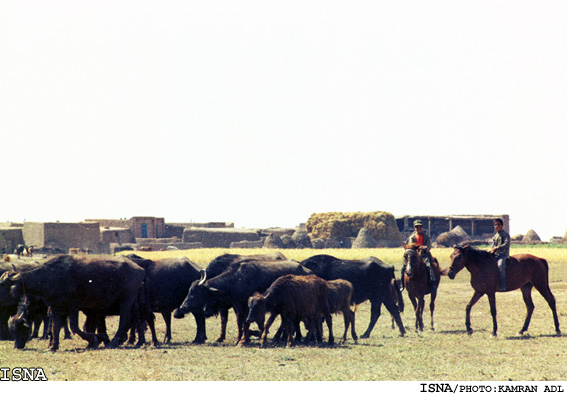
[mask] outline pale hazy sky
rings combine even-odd
[[[512,235],[534,229],[544,240],[567,231],[565,160],[567,115],[566,1],[285,1],[37,1],[0,3],[0,113],[2,186],[0,221],[79,221],[89,218],[165,217],[166,222],[229,221],[240,227],[297,226],[315,212],[384,210],[395,214],[510,214]]]

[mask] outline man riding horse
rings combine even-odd
[[[497,261],[500,279],[500,292],[506,291],[506,262],[510,252],[510,237],[508,233],[503,229],[503,220],[499,218],[494,220],[494,226],[496,233],[493,238],[493,247],[490,252],[494,254]]]
[[[410,235],[407,241],[407,244],[414,244],[422,248],[421,251],[422,258],[429,272],[429,280],[432,290],[436,290],[437,287],[435,274],[431,266],[433,259],[430,252],[431,248],[431,239],[429,235],[423,231],[423,225],[421,220],[414,220],[414,227],[415,231]],[[401,270],[401,291],[405,288],[404,276],[406,269],[405,262]]]

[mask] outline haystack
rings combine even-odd
[[[541,240],[537,233],[532,229],[530,229],[523,238],[522,241],[522,242],[526,243],[527,242],[540,242]]]
[[[377,242],[372,236],[370,232],[367,228],[361,228],[356,239],[352,244],[352,248],[375,248],[379,247]]]
[[[264,243],[263,248],[274,249],[280,249],[285,248],[284,244],[281,237],[277,235],[273,234],[271,234],[265,239]]]
[[[293,233],[292,238],[298,248],[311,248],[312,244],[311,240],[306,232],[302,230],[297,230]]]
[[[379,246],[400,246],[402,242],[402,236],[397,226],[395,218],[391,213],[379,211],[373,212],[354,212],[346,213],[340,212],[316,213],[311,215],[306,224],[306,230],[312,239],[333,239],[337,241],[345,241],[350,238],[356,238],[362,228],[366,228],[369,232],[370,236],[377,242]]]
[[[436,242],[438,246],[445,247],[452,247],[456,244],[459,244],[468,241],[470,241],[470,237],[464,230],[461,226],[457,226],[450,231],[442,233],[437,237]]]
[[[283,245],[283,248],[288,249],[293,249],[297,248],[297,246],[295,242],[292,237],[293,236],[287,235],[283,235],[285,236],[281,236],[281,240]]]

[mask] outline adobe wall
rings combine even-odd
[[[114,228],[104,227],[100,230],[101,240],[102,243],[110,244],[112,243],[120,245],[121,244],[135,243],[136,242],[134,234],[132,230],[128,228],[127,229],[121,228]]]
[[[23,236],[27,245],[33,245],[39,249],[44,248],[58,249],[65,253],[71,248],[79,248],[92,251],[94,253],[106,253],[110,251],[101,243],[100,227],[98,223],[64,223],[56,222],[52,223],[30,222],[25,222],[23,229]]]
[[[22,228],[4,228],[0,230],[0,252],[3,254],[12,254],[18,245],[25,245],[22,230]]]
[[[256,229],[225,229],[203,228],[186,228],[183,233],[182,243],[190,243],[201,242],[205,248],[213,248],[217,247],[222,248],[229,248],[232,242],[249,241],[256,241],[261,239]]]

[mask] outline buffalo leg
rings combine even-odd
[[[197,328],[196,336],[193,342],[195,344],[200,344],[204,343],[207,339],[206,332],[206,319],[204,313],[200,312],[193,312],[193,316],[194,316]]]
[[[328,314],[324,317],[326,317],[326,321],[329,333],[328,341],[328,345],[333,345],[334,343],[334,339],[332,321],[332,315],[330,314]]]
[[[366,339],[364,338],[369,338],[372,331],[381,313],[381,302],[377,302],[373,301],[371,303],[371,315],[370,322],[367,329],[361,337],[361,338]],[[396,317],[394,315],[394,319],[397,321]]]
[[[351,310],[349,310],[350,312],[351,330],[351,335],[355,343],[356,344],[358,340],[358,337],[355,330],[355,312]]]
[[[64,339],[72,339],[72,334],[69,328],[68,323],[68,319],[64,317],[62,325],[64,332]]]
[[[61,325],[63,320],[61,316],[52,312],[50,318],[51,316],[51,338],[49,346],[52,352],[56,352],[59,348],[59,336]]]
[[[147,317],[146,321],[150,329],[150,330],[152,337],[152,343],[155,347],[159,346],[159,343],[157,337],[155,326],[155,317],[152,312]]]
[[[164,343],[171,343],[171,337],[172,339],[171,332],[171,312],[161,312],[163,318],[166,325],[166,331],[163,344]]]
[[[346,312],[344,314],[343,312],[344,324],[344,331],[342,339],[342,343],[346,343],[348,332],[351,322],[350,317],[350,313]]]
[[[226,337],[226,331],[228,320],[228,315],[229,309],[224,309],[224,308],[219,310],[221,319],[221,331],[219,337],[214,341],[219,343],[224,341]]]
[[[387,295],[386,298],[383,303],[386,308],[389,312],[394,318],[398,327],[400,332],[400,336],[404,336],[406,332],[400,315],[400,311],[399,308],[390,296]],[[368,332],[368,335],[370,335],[370,332]],[[370,331],[372,330],[371,328]]]
[[[267,336],[269,332],[269,329],[275,320],[277,316],[277,314],[276,313],[272,313],[268,319],[266,321],[264,325],[264,329],[261,338],[261,346],[265,346],[267,343]]]
[[[78,320],[79,314],[78,310],[70,313],[69,318],[69,325],[72,332],[77,334],[80,337],[88,342],[87,348],[96,348],[99,341],[97,337],[94,333],[87,332],[83,332],[78,325]],[[56,334],[54,331],[54,343],[56,337],[58,342],[59,337],[59,329]]]
[[[123,337],[127,332],[130,327],[131,321],[131,313],[132,305],[137,295],[134,295],[125,301],[121,303],[120,308],[120,316],[118,329],[115,335],[110,343],[108,347],[110,348],[114,348],[118,347]]]

